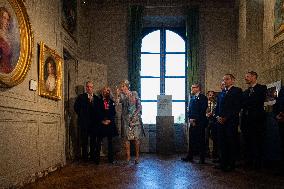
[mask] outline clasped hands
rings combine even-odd
[[[280,122],[284,122],[284,112],[280,112],[276,117],[277,121]]]
[[[103,120],[102,123],[103,125],[108,126],[111,122],[111,120]]]
[[[190,125],[194,127],[195,125],[196,127],[196,120],[194,119],[190,119],[189,121]]]
[[[225,125],[226,118],[221,117],[217,117],[217,122],[223,125],[224,123]]]
[[[133,117],[131,119],[130,117],[129,123],[130,127],[134,127],[137,121],[137,118]]]
[[[208,118],[213,116],[213,113],[212,112],[208,112],[207,114],[206,112],[206,117],[208,117]]]

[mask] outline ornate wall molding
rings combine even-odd
[[[269,48],[271,52],[275,53],[276,54],[281,54],[279,53],[284,54],[284,40],[282,40],[274,44]]]

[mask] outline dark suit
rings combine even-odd
[[[252,164],[257,167],[261,165],[263,150],[263,146],[264,136],[265,130],[266,116],[264,109],[264,102],[266,98],[267,91],[267,87],[264,85],[257,84],[253,87],[250,87],[243,92],[242,108],[243,108],[241,120],[241,130],[244,137],[245,147],[245,156],[247,163]]]
[[[219,134],[220,134],[219,130],[220,128],[220,124],[217,122],[216,117],[220,117],[221,108],[221,104],[224,102],[222,102],[224,99],[225,94],[226,96],[226,92],[227,91],[223,90],[218,94],[217,98],[217,102],[215,110],[214,116],[213,116],[215,120],[216,132],[216,140],[215,138],[217,145],[217,149],[218,147],[217,152],[218,152],[217,156],[220,160],[220,141],[221,143],[220,138]]]
[[[282,87],[278,95],[278,98],[276,99],[276,103],[273,107],[273,112],[274,110],[275,115],[277,115],[281,112],[284,113],[284,87]],[[279,133],[281,141],[282,153],[282,166],[281,164],[282,171],[282,175],[284,171],[284,122],[278,122],[279,129]]]
[[[224,99],[225,94],[226,96],[226,91],[224,90],[220,92],[217,97],[217,102],[215,110],[215,116],[214,114],[215,117],[220,116],[221,108],[221,104],[224,102],[222,102]]]
[[[89,94],[85,93],[84,94],[80,94],[76,99],[74,106],[75,112],[77,113],[78,117],[78,121],[77,121],[79,129],[80,135],[80,146],[82,150],[82,159],[84,160],[88,160],[88,138],[90,138],[90,156],[91,160],[96,160],[97,143],[98,141],[97,142],[98,127],[101,121],[99,115],[98,109],[99,105],[99,100],[97,96],[93,95],[93,99],[91,103],[89,99],[88,100],[88,95]]]
[[[217,106],[218,110],[218,116],[226,119],[225,120],[224,124],[218,124],[218,138],[220,149],[220,162],[221,168],[225,170],[230,169],[235,169],[235,160],[237,145],[238,128],[239,120],[239,113],[241,109],[242,90],[240,88],[232,86],[227,92],[222,92]]]
[[[193,143],[199,144],[197,149],[198,149],[200,157],[200,161],[204,163],[205,153],[205,129],[208,125],[208,121],[206,115],[206,111],[208,104],[208,100],[206,96],[202,94],[197,95],[199,96],[193,96],[191,99],[189,104],[188,119],[195,119],[196,121],[195,120],[196,125],[194,126],[191,125],[189,131],[189,142],[188,157],[186,158],[192,159],[193,157]],[[195,135],[197,141],[195,142],[194,143],[193,139]]]
[[[113,154],[113,146],[112,139],[113,137],[118,135],[117,129],[115,123],[115,113],[116,115],[115,106],[115,102],[111,99],[104,99],[101,95],[99,102],[100,109],[99,114],[100,120],[109,120],[112,122],[108,125],[104,125],[103,123],[100,124],[99,129],[99,141],[102,141],[103,137],[107,137],[108,141],[108,160],[111,164],[112,163],[114,159]]]

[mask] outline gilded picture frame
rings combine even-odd
[[[56,51],[50,48],[42,42],[40,42],[39,64],[39,94],[40,96],[55,100],[60,100],[62,97],[62,68],[63,60],[56,52]]]
[[[4,0],[0,2],[0,87],[12,87],[21,83],[24,79],[28,72],[30,68],[32,55],[33,43],[33,38],[32,31],[28,15],[26,9],[22,0]]]
[[[283,33],[284,31],[284,0],[277,0],[275,1],[274,12],[274,36],[277,37]]]
[[[62,25],[63,27],[72,38],[76,41],[77,23],[77,6],[78,0],[61,0],[62,12]]]

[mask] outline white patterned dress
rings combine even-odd
[[[122,104],[122,110],[121,119],[122,125],[121,123],[122,133],[122,137],[127,140],[139,140],[139,139],[141,135],[142,128],[141,121],[141,104],[140,100],[136,91],[131,91],[131,93],[130,97],[129,97],[125,95],[121,95],[120,101]]]

